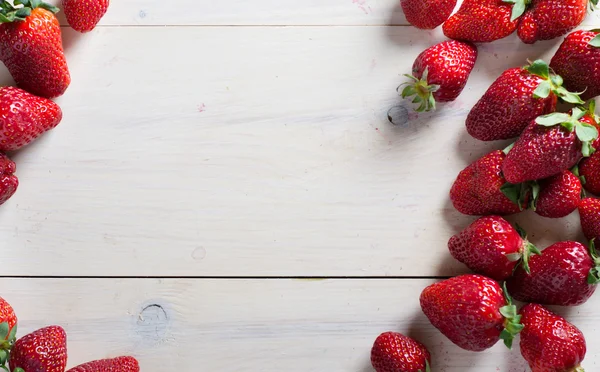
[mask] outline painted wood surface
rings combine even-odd
[[[255,0],[251,1],[241,0],[214,1],[208,0],[182,0],[177,2],[154,0],[121,0],[112,2],[110,10],[100,23],[104,26],[130,26],[134,25],[145,26],[189,26],[240,25],[327,26],[360,25],[408,25],[401,8],[399,0]],[[594,12],[585,20],[584,25],[597,26],[600,19],[600,12]],[[67,25],[63,16],[58,13],[62,24]],[[60,0],[48,0],[57,5]],[[463,1],[459,0],[457,4],[457,9]]]
[[[480,156],[508,144],[476,142],[467,135],[463,122],[470,108],[503,70],[539,57],[550,58],[558,40],[526,47],[515,37],[480,47],[480,58],[464,92],[456,102],[441,106],[436,113],[416,115],[409,104],[395,93],[418,52],[444,38],[438,33],[432,36],[408,27],[217,27],[131,28],[100,28],[84,37],[65,28],[64,36],[74,83],[58,101],[66,114],[60,126],[28,148],[15,155],[21,185],[16,195],[0,210],[0,240],[7,249],[0,250],[5,275],[224,276],[434,276],[460,273],[464,268],[447,257],[447,239],[474,219],[458,214],[449,203],[448,190],[459,171]],[[554,241],[579,237],[578,216],[563,220],[546,220],[529,213],[514,218],[530,231],[533,241],[543,247]],[[396,125],[389,124],[386,114],[391,107]],[[0,72],[4,82],[11,82],[6,72]]]
[[[238,372],[371,371],[368,354],[375,336],[394,329],[417,337],[432,349],[436,371],[527,371],[517,349],[510,353],[500,345],[485,353],[468,353],[458,349],[431,327],[419,310],[418,295],[433,280],[422,277],[451,276],[467,271],[447,253],[447,239],[474,220],[453,210],[446,194],[458,172],[480,156],[509,143],[481,143],[467,136],[463,122],[470,108],[502,70],[524,64],[527,59],[550,58],[561,39],[524,46],[515,36],[479,47],[480,57],[463,96],[434,113],[416,115],[395,91],[420,51],[444,39],[441,31],[420,31],[407,26],[397,0],[327,0],[193,1],[115,0],[96,31],[82,36],[63,26],[63,37],[73,79],[67,94],[57,100],[66,114],[60,126],[34,144],[13,155],[21,183],[18,193],[0,209],[1,294],[13,304],[20,318],[21,334],[52,323],[63,325],[69,334],[70,366],[93,359],[131,353],[140,360],[143,372],[164,370]],[[532,241],[542,248],[558,240],[582,239],[576,214],[561,220],[549,220],[526,213],[509,218],[528,230]],[[580,308],[559,310],[584,331],[588,339],[587,371],[598,364],[597,298]],[[300,280],[281,277],[344,277],[336,280]],[[0,66],[0,84],[13,84],[6,70]],[[597,12],[582,27],[600,26]],[[368,279],[359,277],[400,277],[404,279]],[[386,120],[390,109],[395,125]]]
[[[452,372],[481,371],[523,372],[528,370],[519,352],[518,341],[511,352],[500,343],[483,353],[467,352],[453,345],[432,327],[420,311],[418,297],[423,288],[433,282],[426,280],[223,280],[111,279],[4,279],[0,281],[4,294],[14,305],[21,318],[21,333],[47,325],[51,316],[53,322],[64,326],[68,334],[69,362],[70,367],[90,359],[130,354],[139,359],[143,372],[163,371],[167,368],[181,371],[260,372],[372,372],[369,361],[371,344],[379,333],[390,330],[403,332],[421,340],[433,353],[434,371]],[[585,332],[589,352],[583,365],[587,371],[594,371],[600,360],[598,330],[598,297],[594,297],[588,304],[561,312]]]

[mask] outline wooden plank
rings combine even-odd
[[[516,38],[481,47],[481,57],[463,95],[454,104],[442,105],[436,113],[416,115],[409,104],[401,101],[395,90],[411,67],[414,57],[427,46],[443,39],[438,33],[424,38],[410,28],[364,27],[318,28],[103,28],[83,38],[67,28],[65,34],[73,82],[67,94],[58,100],[66,114],[61,126],[15,156],[21,185],[16,195],[0,209],[0,257],[4,275],[212,276],[420,276],[453,275],[465,269],[448,257],[446,243],[450,236],[474,219],[457,214],[446,195],[458,172],[476,158],[507,143],[481,143],[467,136],[463,121],[475,101],[504,69],[521,64],[528,58],[552,55],[548,44],[524,48]],[[567,220],[549,221],[528,213],[517,218],[542,248],[555,240],[580,237],[577,215]],[[387,122],[386,112],[396,106],[396,127]],[[7,74],[0,71],[0,81],[10,81]]]
[[[238,0],[219,1],[201,0],[181,0],[175,5],[170,1],[150,0],[121,0],[112,2],[108,12],[101,22],[100,26],[144,25],[320,25],[408,25],[398,0],[256,0],[252,1]],[[589,15],[584,24],[591,26],[600,26],[600,14],[596,12]],[[60,17],[62,24],[67,24],[62,13]],[[59,4],[60,0],[50,0],[55,4]]]
[[[1,279],[2,295],[13,304],[20,319],[20,335],[50,324],[61,324],[68,333],[69,366],[97,358],[131,354],[140,359],[142,372],[162,372],[167,364],[172,370],[236,372],[247,371],[278,372],[283,370],[292,372],[325,371],[338,372],[371,371],[369,359],[370,348],[377,335],[385,331],[399,331],[417,338],[427,345],[433,354],[434,370],[447,372],[478,371],[528,371],[517,347],[511,352],[500,344],[485,352],[477,353],[466,352],[455,346],[431,326],[420,310],[418,299],[421,290],[432,282],[425,280],[250,280],[62,279]],[[586,305],[561,312],[585,333],[589,352],[583,365],[589,371],[600,362],[600,354],[594,352],[600,345],[597,329],[599,300],[597,296]]]

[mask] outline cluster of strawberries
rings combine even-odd
[[[20,149],[29,144],[46,132],[54,128],[62,121],[63,113],[59,106],[51,100],[64,94],[72,81],[64,53],[60,25],[55,15],[60,9],[39,0],[0,0],[0,59],[6,66],[18,87],[0,87],[0,205],[6,202],[16,191],[19,183],[15,174],[16,166],[6,154]],[[62,6],[68,22],[74,30],[84,33],[93,30],[108,8],[109,0],[62,0]]]
[[[597,5],[597,0],[466,0],[455,14],[451,16],[457,0],[402,0],[402,6],[408,21],[418,28],[431,29],[443,24],[444,35],[452,39],[433,46],[419,55],[413,65],[413,73],[402,91],[402,97],[412,97],[418,111],[434,110],[437,102],[453,101],[460,95],[477,60],[477,47],[472,43],[492,42],[516,32],[525,44],[566,36],[549,64],[541,60],[529,61],[527,65],[506,70],[490,87],[471,110],[466,120],[466,131],[480,141],[515,140],[507,149],[493,151],[471,164],[459,173],[450,191],[450,200],[459,212],[480,218],[448,241],[450,254],[474,272],[442,281],[424,289],[420,297],[421,309],[432,325],[456,345],[468,351],[485,351],[502,339],[509,349],[516,335],[520,333],[520,350],[533,372],[583,372],[581,365],[586,353],[586,343],[582,332],[562,317],[546,309],[544,305],[575,306],[583,304],[593,295],[600,280],[600,259],[593,242],[600,239],[600,199],[586,196],[586,191],[600,196],[600,155],[599,120],[595,113],[595,97],[600,96],[600,30],[574,30],[584,20],[588,8]],[[558,242],[541,251],[528,241],[525,232],[518,226],[514,227],[501,216],[518,213],[529,208],[545,218],[562,218],[578,210],[583,231],[589,246],[573,241]],[[377,372],[424,372],[430,370],[431,356],[423,344],[398,332],[385,332],[377,338],[371,351],[371,361]],[[527,303],[519,310],[512,299]],[[568,112],[558,112],[558,103],[568,108]]]
[[[6,202],[16,191],[19,182],[15,175],[16,165],[4,154],[23,148],[47,131],[57,126],[62,119],[62,112],[59,106],[50,99],[63,95],[71,81],[63,49],[60,26],[55,14],[59,9],[39,0],[0,0],[0,59],[5,64],[16,83],[17,87],[0,87],[0,204]],[[13,309],[4,299],[0,298],[0,369],[16,372],[64,372],[67,364],[66,332],[59,326],[51,326],[40,329],[17,340],[17,318]],[[71,27],[80,32],[92,31],[108,9],[109,0],[62,0],[62,6]],[[68,372],[140,372],[136,358],[125,356],[93,361],[72,368]]]

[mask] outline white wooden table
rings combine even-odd
[[[526,47],[515,36],[480,47],[480,58],[462,97],[434,113],[417,115],[394,92],[419,52],[444,38],[440,30],[425,32],[407,26],[397,0],[180,0],[115,0],[98,29],[83,36],[64,26],[63,36],[74,83],[58,101],[66,114],[60,126],[15,156],[21,185],[16,195],[0,209],[0,294],[12,302],[20,318],[20,334],[55,322],[68,330],[69,366],[92,359],[128,354],[138,357],[144,372],[171,370],[213,372],[305,372],[370,371],[369,352],[374,338],[383,331],[396,330],[418,337],[434,354],[434,371],[526,371],[517,349],[511,353],[499,345],[484,353],[468,353],[457,348],[431,327],[420,311],[418,297],[424,287],[438,279],[467,271],[450,258],[445,245],[449,237],[473,220],[454,211],[446,195],[457,173],[470,162],[505,143],[480,143],[467,136],[463,122],[471,106],[502,71],[538,57],[549,59],[561,39]],[[553,222],[528,213],[512,218],[529,230],[533,241],[543,248],[556,240],[581,238],[577,215]],[[586,333],[589,351],[584,367],[593,372],[600,361],[599,296],[586,305],[561,312]],[[13,83],[5,69],[0,66],[0,85]],[[393,106],[397,126],[387,123],[386,112]],[[600,25],[598,14],[587,19],[587,25]]]

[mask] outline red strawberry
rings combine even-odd
[[[511,21],[512,5],[507,3],[502,0],[465,0],[462,4],[458,12],[453,15],[444,23],[443,28],[444,34],[449,38],[457,40],[476,42],[489,42],[507,37],[515,31],[517,27],[517,21]]]
[[[521,211],[521,207],[513,202],[503,193],[502,189],[506,182],[501,173],[501,167],[506,156],[503,151],[497,150],[479,159],[460,172],[450,190],[450,198],[454,206],[459,212],[469,215],[505,215],[517,213]],[[525,202],[527,197],[523,188],[520,195],[517,189],[517,198]]]
[[[571,116],[564,113],[555,113],[539,117],[526,128],[507,155],[502,167],[503,174],[508,182],[514,184],[547,178],[556,175],[578,163],[582,156],[589,156],[594,150],[591,144],[598,138],[598,131],[595,126],[595,120],[580,108],[573,108]]]
[[[67,360],[66,341],[66,334],[63,328],[59,326],[51,326],[40,329],[17,340],[10,354],[9,364],[12,372],[64,372],[66,367]]]
[[[580,221],[582,226],[583,232],[587,239],[591,240],[596,239],[600,240],[600,199],[592,198],[587,198],[582,200],[579,206]]]
[[[402,92],[402,98],[414,96],[413,103],[419,103],[418,111],[429,111],[435,108],[436,102],[446,102],[455,100],[463,90],[476,61],[478,53],[476,47],[471,44],[450,40],[435,45],[422,52],[416,59],[413,65],[413,75],[405,75],[413,81],[402,85],[407,85]]]
[[[555,111],[558,97],[568,102],[575,103],[584,103],[578,96],[569,92],[563,87],[561,78],[550,73],[548,65],[543,60],[538,60],[522,68],[513,68],[504,72],[490,87],[469,113],[466,122],[466,127],[469,134],[478,140],[489,141],[500,140],[518,137],[531,121],[538,117]]]
[[[75,30],[83,33],[88,32],[93,30],[108,10],[109,0],[62,0],[63,11],[70,26]]]
[[[566,241],[557,243],[543,250],[541,255],[532,257],[529,264],[530,268],[530,274],[519,268],[515,271],[514,276],[507,281],[507,287],[511,295],[517,300],[524,302],[533,302],[548,305],[574,306],[583,304],[592,296],[600,279],[598,273],[600,262],[592,244],[589,249],[580,243],[572,241]]]
[[[456,6],[457,0],[401,0],[401,5],[407,21],[414,26],[421,29],[433,29],[439,26],[449,18]]]
[[[455,235],[449,240],[448,245],[451,255],[475,272],[500,281],[505,280],[511,276],[520,260],[526,271],[531,253],[538,254],[540,253],[535,246],[527,241],[523,230],[516,231],[506,220],[499,216],[485,216],[477,220],[460,233]]]
[[[532,44],[540,40],[550,40],[564,35],[578,26],[585,18],[587,11],[588,0],[505,0],[506,2],[515,3],[513,10],[512,19],[519,18],[518,35],[524,43]],[[595,5],[599,0],[591,0]]]
[[[596,195],[600,195],[600,151],[596,151],[588,158],[583,159],[579,165],[579,173],[581,177],[585,180],[584,187],[587,191]]]
[[[60,25],[54,14],[59,9],[37,0],[20,1],[25,6],[17,10],[6,1],[2,0],[0,10],[0,58],[4,63],[19,87],[41,97],[52,98],[62,95],[69,85],[71,80],[63,50]]]
[[[581,95],[582,99],[587,100],[600,95],[600,30],[587,31],[581,30],[572,33],[567,36],[553,57],[550,66],[555,72],[563,77],[565,87],[573,91],[583,92]]]
[[[67,371],[69,372],[139,372],[140,370],[138,362],[136,359],[130,356],[117,357],[117,358],[92,361],[75,367]]]
[[[4,152],[17,150],[30,143],[45,132],[57,126],[60,122],[62,118],[62,112],[59,106],[55,103],[48,99],[35,96],[21,89],[12,87],[0,87],[0,151]]]
[[[17,317],[12,307],[7,301],[0,297],[0,369],[6,369],[5,364],[9,355],[8,351],[12,348],[16,339],[17,325]]]
[[[550,178],[540,181],[539,185],[540,189],[539,194],[536,199],[534,196],[533,208],[538,215],[550,218],[561,218],[570,214],[576,210],[581,200],[582,190],[582,186],[579,177],[569,170],[566,170],[561,173]]]
[[[14,174],[16,170],[16,164],[10,160],[6,155],[0,154],[0,205],[4,204],[5,202],[13,196],[17,189],[19,184],[18,179]]]
[[[586,354],[586,343],[582,332],[563,318],[551,312],[539,304],[528,304],[521,309],[523,329],[520,336],[520,345],[521,353],[533,372],[584,372],[580,365]]]
[[[466,350],[475,351],[483,351],[495,345],[502,338],[507,347],[511,347],[513,338],[522,329],[516,307],[495,280],[479,275],[463,275],[436,283],[424,289],[420,297],[421,308],[432,324],[437,329],[456,345]]]
[[[424,345],[413,339],[396,332],[385,332],[378,336],[374,343],[371,352],[371,363],[376,372],[429,372],[431,359],[430,354]]]

